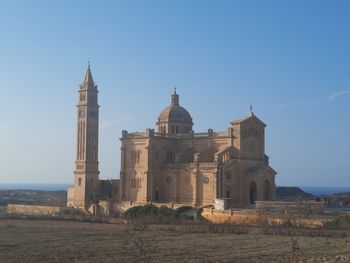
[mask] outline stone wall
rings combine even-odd
[[[304,218],[291,214],[279,213],[263,212],[256,210],[224,210],[206,209],[204,208],[202,212],[202,216],[208,220],[214,223],[223,223],[242,224],[254,226],[257,226],[262,223],[275,224],[279,224],[290,223],[294,225],[300,225],[308,227],[318,227],[323,226],[325,219],[323,218]]]
[[[60,207],[52,206],[40,206],[28,205],[24,205],[8,204],[7,207],[7,213],[10,214],[14,214],[31,215],[35,215],[35,216],[39,215],[43,216],[44,215],[53,215],[51,216],[59,215],[61,209]]]
[[[300,203],[296,202],[276,201],[256,201],[255,204],[256,209],[260,209],[274,211],[287,211],[300,212],[304,211],[309,210],[313,212],[323,212],[325,208],[325,203],[323,202],[309,201],[304,201]]]
[[[214,223],[228,223],[243,224],[254,225],[258,224],[258,221],[260,217],[261,217],[259,212],[254,210],[243,210],[239,211],[229,210],[221,210],[209,209],[203,208],[202,216]]]
[[[69,188],[68,186],[67,193],[67,207],[74,207],[74,186],[70,186]]]

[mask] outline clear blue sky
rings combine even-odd
[[[350,116],[350,1],[192,1],[188,0],[166,1],[19,1],[0,1],[0,166],[0,183],[72,183],[75,155],[77,90],[84,77],[87,61],[91,61],[92,74],[100,89],[100,169],[102,178],[119,177],[120,155],[119,138],[122,130],[143,131],[148,127],[153,128],[160,111],[168,105],[172,88],[176,85],[180,98],[180,103],[188,109],[193,118],[195,131],[205,131],[209,128],[226,131],[231,120],[246,116],[252,103],[255,114],[268,124],[266,132],[266,150],[272,165],[278,172],[277,185],[350,186]]]

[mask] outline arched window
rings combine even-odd
[[[225,174],[226,176],[226,180],[231,180],[231,171],[229,170],[227,170]]]
[[[78,186],[81,186],[82,178],[79,177],[78,180]]]
[[[264,189],[263,193],[263,197],[264,201],[269,201],[271,199],[270,190],[270,184],[269,180],[266,179],[264,182],[264,186],[263,189]]]
[[[167,151],[166,157],[166,161],[168,162],[172,162],[173,160],[173,153],[171,151]]]

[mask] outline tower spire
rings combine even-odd
[[[88,61],[87,69],[86,72],[84,82],[85,83],[88,85],[92,84],[93,87],[94,85],[94,84],[90,68],[90,61]]]

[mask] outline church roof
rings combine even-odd
[[[238,124],[246,121],[250,119],[254,119],[261,123],[264,126],[266,126],[266,124],[260,120],[256,115],[255,117],[255,114],[251,111],[247,117],[240,119],[235,120],[230,123],[233,124]]]

